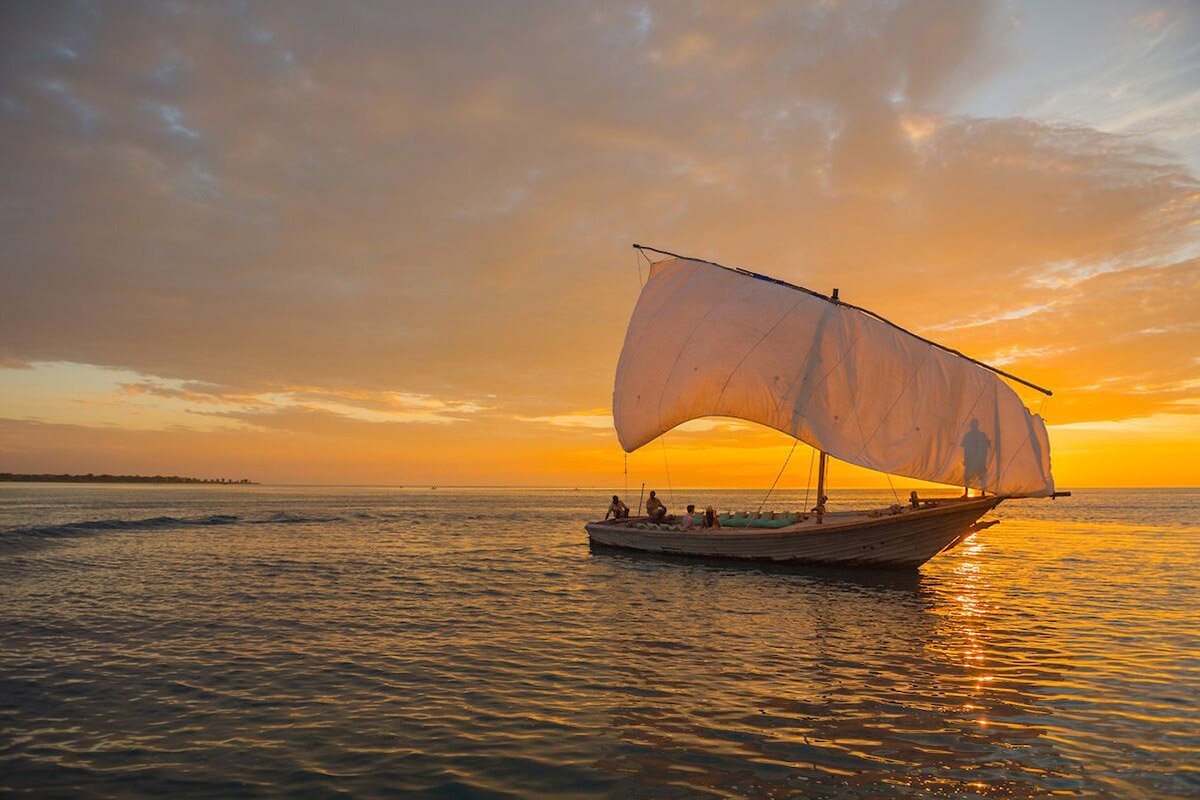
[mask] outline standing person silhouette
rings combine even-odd
[[[962,440],[964,473],[964,489],[963,498],[968,495],[972,479],[977,477],[982,497],[983,488],[986,484],[986,478],[988,455],[991,448],[991,442],[988,436],[980,430],[978,419],[971,419],[970,428]]]

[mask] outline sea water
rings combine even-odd
[[[1081,490],[1067,500],[1007,502],[993,516],[1003,521],[912,573],[767,567],[589,551],[582,524],[603,514],[612,490],[548,490],[0,485],[0,788],[54,795],[570,797],[1200,797],[1200,490]],[[668,506],[715,503],[720,510],[756,509],[761,492],[664,490]],[[891,493],[839,493],[842,506],[894,503]],[[800,509],[804,493],[779,492],[770,506]]]

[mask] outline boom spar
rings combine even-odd
[[[868,309],[852,304],[843,302],[837,298],[776,278],[740,268],[729,267],[709,260],[686,256],[652,247],[633,243],[632,247],[638,250],[652,252],[675,258],[700,262],[758,279],[770,282],[802,292],[831,303],[862,312],[904,333],[932,346],[968,361],[1003,377],[1014,381],[1048,396],[1053,396],[1052,391],[967,355],[956,349],[932,340],[915,333]]]

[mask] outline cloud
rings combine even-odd
[[[1053,387],[1106,386],[1053,401],[1063,421],[1156,413],[1181,394],[1124,392],[1122,381],[1164,383],[1200,377],[1200,365],[1167,354],[1195,344],[1184,292],[1192,289],[1200,187],[1178,154],[1137,136],[1072,122],[964,115],[953,110],[981,79],[1006,73],[1016,31],[1000,5],[911,1],[879,6],[853,3],[640,5],[531,4],[500,14],[487,4],[347,4],[334,13],[319,5],[105,6],[92,11],[56,4],[7,5],[0,13],[0,163],[8,191],[0,207],[0,342],[13,362],[73,362],[129,370],[128,396],[177,402],[240,425],[320,427],[334,416],[363,422],[422,422],[460,431],[493,414],[524,430],[604,430],[563,411],[604,405],[638,280],[628,243],[639,241],[768,272],[824,291],[838,285],[846,299]],[[1176,8],[1160,29],[1191,25],[1191,12]]]
[[[1165,10],[1159,9],[1154,11],[1136,15],[1130,19],[1130,23],[1136,27],[1150,29],[1157,29],[1161,27],[1166,17]]]
[[[68,363],[37,363],[6,381],[5,413],[14,418],[97,425],[133,425],[137,427],[234,427],[233,420],[244,426],[259,421],[273,427],[303,411],[366,423],[448,425],[474,420],[490,410],[485,402],[390,391],[357,391],[315,386],[271,386],[254,392],[212,383],[154,378],[136,373]]]
[[[189,412],[278,426],[280,422],[313,414],[378,423],[450,424],[465,421],[488,407],[477,402],[446,399],[412,393],[351,391],[315,386],[288,386],[255,393],[246,393],[211,384],[146,380],[120,384],[120,391],[127,395],[147,395],[183,401]],[[207,408],[220,405],[224,410]]]
[[[611,414],[605,413],[577,413],[575,414],[566,414],[530,417],[519,416],[516,418],[523,422],[541,423],[553,426],[569,428],[587,428],[608,431],[612,430],[613,422]]]

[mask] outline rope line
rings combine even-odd
[[[659,301],[658,305],[654,310],[655,315],[664,307],[673,302],[675,296],[686,284],[687,279],[685,278],[675,285],[666,298]],[[645,324],[639,332],[637,340],[630,346],[627,340],[626,349],[635,350],[640,348],[643,341],[648,334],[651,326]],[[616,378],[616,385],[621,384],[624,367],[623,363],[618,363]],[[625,335],[629,336],[633,331],[633,322],[631,318],[629,331]],[[639,295],[638,306],[643,302],[644,298]],[[652,262],[646,258],[652,269],[656,262]],[[699,267],[693,267],[693,272]]]
[[[829,497],[831,469],[833,461],[833,457],[826,452],[826,462],[825,475],[824,496]],[[817,505],[822,503],[821,497],[819,495],[816,499]]]
[[[759,506],[757,513],[761,514],[762,509],[777,485],[785,470],[799,441],[798,439],[794,439],[793,444],[779,472],[767,492]]]
[[[928,360],[932,348],[929,348],[924,351],[924,357],[917,369],[912,372],[904,385],[878,423],[870,436],[866,438],[856,458],[861,458],[869,445],[914,381],[916,376],[921,372]]]
[[[1027,434],[1023,442],[1013,453],[1009,460],[1005,463],[1001,469],[1001,474],[1010,467],[1026,446],[1029,445],[1033,437],[1033,430],[1032,425],[1027,425]],[[1041,417],[1047,403],[1048,396],[1043,396],[1041,407],[1037,416]],[[999,466],[999,454],[997,454],[997,463]],[[997,480],[999,483],[999,475]]]
[[[805,487],[805,496],[804,503],[802,507],[802,512],[808,508],[809,496],[811,485],[813,466],[817,451],[816,448],[812,448],[810,455],[810,462],[808,474]]]
[[[663,382],[663,394],[660,394],[657,414],[658,428],[662,429],[662,405],[666,387],[671,385],[674,372],[693,338],[712,312],[724,304],[728,303],[741,292],[749,288],[753,288],[752,284],[746,284],[735,288],[726,294],[721,294],[699,319],[681,345]]]
[[[642,276],[641,261],[643,258],[648,266],[647,275],[648,280],[650,270],[652,270],[655,262],[650,259],[642,250],[636,250],[637,255],[635,258],[635,263],[637,268],[640,288],[645,286],[645,280]]]
[[[668,487],[668,493],[671,504],[674,505],[673,489],[670,478],[666,444],[665,443],[665,434],[659,438],[662,448],[665,475]]]
[[[866,451],[867,444],[870,439],[866,436],[858,409],[858,405],[855,401],[855,393],[852,388],[851,395],[851,407],[854,413],[856,424],[860,432],[860,436],[864,436],[864,444],[859,453],[858,458],[861,458],[862,454]],[[889,472],[883,471],[895,500],[899,505],[900,501],[899,496],[895,489]],[[875,433],[883,425],[883,420],[876,426]],[[873,432],[872,437],[876,434]],[[895,404],[893,403],[893,409]]]
[[[715,408],[719,408],[724,395],[733,378],[742,365],[765,340],[801,305],[799,300],[782,315],[745,353],[727,377],[713,406]]]
[[[833,373],[840,367],[845,358],[856,346],[862,335],[861,333],[852,339],[836,362],[820,378],[815,384],[810,384],[807,395],[804,400],[805,408],[815,392],[825,384]],[[781,395],[776,403],[774,413],[777,414],[784,401],[791,393],[793,387],[801,380],[801,376],[797,375],[785,392]],[[793,426],[796,420],[795,410],[804,387],[803,383],[793,399]]]
[[[828,302],[833,302],[864,314],[907,335],[968,361],[997,374],[1015,381],[1047,395],[1053,394],[1049,390],[966,355],[962,352],[916,334],[874,312],[856,305],[838,300],[807,288],[765,275],[741,268],[732,268],[715,262],[688,256],[638,244],[632,244],[635,249],[652,251],[670,257],[706,264],[741,275],[775,284],[799,291]]]
[[[900,504],[900,500],[899,496],[894,487],[890,474],[886,472],[883,473],[887,479],[890,488],[897,503]]]

